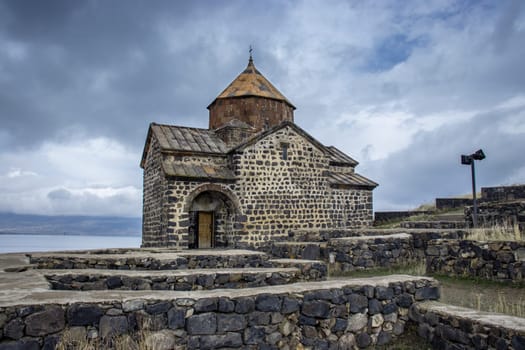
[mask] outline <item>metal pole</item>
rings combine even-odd
[[[473,201],[473,227],[476,228],[478,223],[477,222],[477,211],[478,213],[477,204],[476,191],[475,172],[475,163],[474,159],[472,159],[471,166],[472,181]]]

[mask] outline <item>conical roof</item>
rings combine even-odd
[[[294,105],[276,88],[256,69],[251,56],[250,56],[248,65],[245,70],[234,79],[224,91],[220,93],[210,105],[210,106],[218,99],[254,96],[268,98],[285,102],[294,109],[296,109]]]

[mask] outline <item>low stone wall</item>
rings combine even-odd
[[[512,201],[518,199],[525,199],[525,185],[516,185],[514,186],[503,186],[495,187],[481,188],[481,194],[483,200],[492,201]]]
[[[411,234],[401,233],[396,234],[379,236],[372,236],[350,237],[329,240],[328,247],[330,258],[330,268],[334,273],[392,266],[406,263],[412,260],[414,256],[414,252]]]
[[[429,214],[433,212],[427,211],[386,211],[382,212],[381,211],[377,212],[374,212],[374,226],[384,224],[393,221],[397,221],[408,218],[413,216]]]
[[[525,319],[499,314],[480,312],[470,309],[433,302],[414,303],[410,309],[409,315],[411,320],[418,323],[418,334],[431,343],[434,349],[496,349],[519,350],[525,349]]]
[[[187,252],[167,253],[163,252],[159,253],[136,253],[131,255],[121,254],[100,254],[52,253],[48,254],[42,253],[28,254],[31,264],[35,264],[37,268],[46,269],[106,269],[129,270],[167,270],[184,269],[227,268],[264,267],[272,267],[267,261],[269,257],[266,254],[258,252],[248,251],[233,254],[223,253],[218,253],[214,251],[185,251]]]
[[[498,281],[506,281],[521,282],[525,281],[525,242],[483,242],[463,240],[436,240],[430,241],[426,250],[427,260],[427,270],[431,273],[437,273],[452,276],[468,276],[481,278]]]
[[[467,228],[467,224],[462,221],[407,221],[400,223],[400,227],[410,229],[463,229]]]
[[[437,198],[436,197],[435,202],[436,209],[441,210],[445,210],[461,208],[472,205],[473,201],[471,198]]]
[[[286,284],[307,280],[316,280],[308,273],[303,277],[300,270],[296,268],[283,268],[279,269],[261,269],[252,271],[240,270],[191,270],[180,273],[172,273],[152,274],[160,271],[150,271],[146,274],[138,274],[134,272],[130,274],[124,274],[116,272],[106,273],[101,270],[81,270],[72,273],[46,272],[44,274],[54,290],[80,290],[84,291],[113,289],[124,290],[173,290],[177,291],[206,290],[225,288],[234,288],[234,289]],[[325,278],[324,274],[317,279]]]
[[[52,304],[32,303],[0,306],[0,349],[53,349],[65,331],[72,339],[107,339],[124,334],[142,333],[147,344],[156,349],[167,349],[262,348],[277,349],[307,347],[318,349],[364,347],[389,343],[404,331],[409,309],[415,301],[432,300],[439,298],[439,287],[434,279],[407,276],[391,276],[350,281],[314,282],[294,285],[232,291],[221,290],[222,295],[215,292],[158,292],[141,296],[140,291],[111,297],[108,292],[94,292],[88,299],[76,301],[76,297],[56,296]]]
[[[276,258],[302,259],[313,260],[327,260],[327,251],[325,242],[306,242],[296,241],[294,242],[275,242],[267,245],[264,251]]]
[[[326,279],[328,273],[327,264],[323,261],[315,260],[293,259],[272,259],[268,261],[275,267],[290,268],[295,268],[299,270],[301,279],[307,281],[317,281]]]
[[[508,227],[517,224],[521,231],[525,231],[525,201],[506,202],[482,203],[478,205],[478,225],[486,227],[501,226]],[[471,228],[473,221],[472,217],[473,207],[465,207],[465,220]]]

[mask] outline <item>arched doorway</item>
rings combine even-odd
[[[189,214],[190,222],[188,236],[188,248],[197,248],[201,249],[227,246],[233,242],[234,223],[237,213],[236,201],[232,194],[224,191],[222,188],[211,188],[207,185],[206,187],[194,192],[190,197],[187,203],[187,210]]]

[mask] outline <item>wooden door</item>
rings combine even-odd
[[[213,212],[199,212],[198,219],[198,248],[211,248],[213,244]]]

